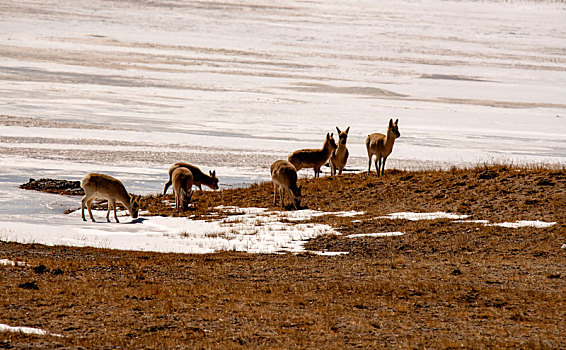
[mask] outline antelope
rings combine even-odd
[[[202,189],[201,185],[205,185],[214,190],[216,190],[219,188],[218,184],[219,180],[216,176],[216,171],[209,171],[209,175],[204,174],[199,168],[193,165],[187,163],[179,162],[170,167],[168,174],[169,174],[169,179],[164,188],[163,194],[165,195],[168,189],[172,183],[172,174],[174,170],[180,167],[186,168],[191,171],[193,178],[193,185],[198,187],[200,191]]]
[[[400,137],[400,133],[398,127],[398,118],[394,124],[391,118],[388,127],[387,136],[380,133],[373,133],[366,138],[366,146],[369,159],[368,174],[370,174],[372,158],[375,154],[375,165],[378,176],[383,176],[384,172],[385,164],[387,157],[391,154],[393,147],[396,138]]]
[[[279,186],[279,191],[281,207],[284,207],[283,196],[283,189],[287,190],[291,201],[291,205],[296,209],[300,209],[300,202],[302,197],[301,192],[301,187],[297,187],[297,172],[295,166],[288,161],[282,160],[277,160],[270,167],[273,185],[274,185],[274,199],[273,204],[276,205],[276,197],[277,189]]]
[[[332,134],[327,133],[325,142],[322,149],[303,149],[295,151],[289,155],[288,160],[295,168],[298,171],[304,168],[313,168],[315,173],[315,178],[319,177],[320,173],[320,168],[326,163],[337,146]]]
[[[348,134],[350,127],[348,127],[345,131],[341,131],[337,126],[336,129],[338,133],[339,141],[337,149],[333,151],[330,160],[330,164],[331,174],[333,177],[336,173],[337,168],[340,175],[341,175],[343,170],[346,165],[348,159],[349,153],[348,149],[347,149],[346,145]]]
[[[135,196],[128,194],[122,182],[108,175],[96,173],[90,173],[81,180],[81,186],[84,190],[85,194],[81,202],[81,212],[83,221],[87,221],[85,217],[84,209],[86,204],[90,218],[94,223],[95,221],[90,207],[95,198],[107,199],[108,203],[108,209],[106,217],[108,223],[110,220],[110,211],[113,207],[115,220],[118,224],[119,222],[116,212],[116,202],[122,203],[127,209],[130,215],[134,219],[138,217],[139,203],[141,196]]]
[[[182,167],[178,167],[173,171],[172,175],[172,179],[173,189],[175,196],[175,204],[178,214],[180,210],[185,210],[189,203],[193,193],[192,189],[193,183],[193,177],[192,173],[189,169]]]

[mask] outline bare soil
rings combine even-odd
[[[156,348],[554,348],[566,348],[566,249],[560,249],[566,241],[566,170],[493,166],[445,171],[387,171],[384,178],[358,174],[302,180],[305,207],[327,211],[364,210],[363,216],[349,217],[324,216],[312,219],[335,226],[343,235],[321,236],[307,243],[310,250],[350,252],[345,255],[282,254],[270,255],[225,252],[199,255],[169,254],[19,244],[0,241],[0,257],[25,262],[29,266],[0,266],[0,323],[45,329],[62,337],[0,333],[0,348],[20,349],[39,348]],[[266,182],[246,188],[194,193],[192,208],[183,215],[199,217],[212,212],[219,205],[273,208],[272,185]],[[557,223],[549,228],[522,227],[517,229],[448,220],[409,221],[378,218],[383,215],[400,211],[427,212],[443,211],[469,215],[471,220],[488,220],[493,223],[535,220]],[[142,206],[153,215],[177,215],[167,202],[173,202],[172,195],[143,197]],[[402,231],[404,236],[347,238],[349,234]]]

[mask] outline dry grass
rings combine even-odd
[[[270,255],[234,253],[190,255],[114,251],[86,248],[49,247],[0,242],[0,258],[29,262],[30,267],[0,266],[0,322],[15,326],[33,326],[64,335],[60,338],[0,333],[0,347],[23,349],[32,347],[93,348],[313,348],[486,348],[566,348],[566,318],[565,250],[559,249],[566,241],[566,173],[564,169],[522,168],[507,166],[483,166],[478,168],[415,172],[390,171],[381,179],[363,174],[303,181],[307,207],[328,211],[361,210],[367,213],[353,218],[328,216],[312,219],[335,226],[344,234],[396,231],[406,232],[404,236],[380,238],[347,238],[343,236],[322,236],[307,243],[310,250],[349,251],[348,255],[328,257],[305,254]],[[186,215],[206,216],[218,205],[272,207],[272,185],[262,184],[248,188],[194,194],[194,207]],[[511,229],[445,220],[409,221],[375,218],[396,211],[446,211],[492,221],[540,220],[558,223],[546,229],[529,228]],[[163,204],[163,196],[144,197],[144,206],[155,215],[174,215],[174,209]],[[21,289],[18,285],[35,280],[39,290]],[[44,264],[49,271],[37,274],[32,267]],[[50,273],[59,268],[64,274]]]

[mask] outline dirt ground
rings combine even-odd
[[[201,255],[165,254],[17,244],[0,241],[0,258],[24,262],[28,266],[0,266],[0,323],[40,328],[61,336],[36,336],[0,332],[0,348],[19,349],[132,348],[449,348],[566,348],[566,249],[560,249],[566,242],[566,169],[522,168],[507,166],[481,166],[476,168],[417,172],[387,171],[384,178],[358,174],[302,180],[305,207],[327,211],[359,210],[366,214],[354,217],[314,217],[312,221],[333,225],[343,235],[321,236],[306,243],[310,250],[349,252],[335,257],[310,254],[251,254],[228,252]],[[184,214],[200,216],[211,212],[218,204],[273,208],[272,185],[267,183],[244,188],[194,194],[192,208]],[[537,220],[557,223],[547,228],[509,228],[474,222],[461,223],[444,219],[421,221],[395,220],[378,217],[392,212],[445,212],[470,215],[469,220],[487,220],[491,223]],[[142,207],[153,215],[174,215],[172,195],[143,197]],[[348,238],[350,234],[401,231],[404,236]]]

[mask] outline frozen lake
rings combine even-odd
[[[27,221],[21,213],[60,214],[65,208],[78,206],[77,199],[62,199],[57,204],[16,188],[29,178],[51,177],[78,180],[89,171],[105,172],[122,179],[129,191],[143,194],[161,192],[169,165],[183,160],[217,172],[221,187],[238,186],[269,179],[269,164],[296,149],[320,147],[326,134],[350,126],[348,168],[356,172],[368,168],[364,140],[370,132],[385,132],[389,118],[399,119],[400,136],[388,161],[388,168],[414,169],[493,162],[566,164],[566,3],[558,1],[313,1],[249,1],[227,2],[198,1],[88,1],[21,1],[0,3],[0,220]],[[300,176],[311,176],[311,172],[301,171]]]

